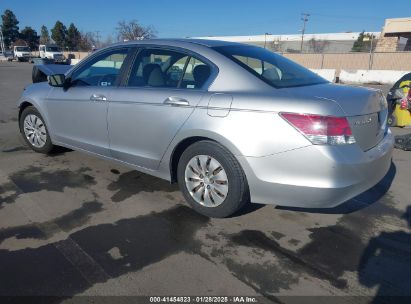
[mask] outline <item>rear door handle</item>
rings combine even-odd
[[[167,97],[169,98],[165,99],[163,103],[166,104],[181,106],[188,106],[189,104],[189,102],[185,99],[177,97]]]
[[[90,100],[93,101],[107,101],[107,100],[106,96],[98,94],[93,94],[90,96]]]

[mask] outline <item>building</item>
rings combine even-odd
[[[400,18],[386,19],[381,36],[381,38],[378,42],[376,49],[377,52],[384,52],[407,51],[411,51],[411,17],[406,18]]]
[[[376,52],[384,52],[411,51],[411,17],[406,18],[398,18],[386,19],[382,32],[366,32],[374,37],[370,43]],[[333,33],[311,34],[305,34],[302,49],[303,53],[344,53],[351,52],[354,43],[358,38],[361,32],[346,32],[344,33]],[[222,40],[252,44],[262,46],[277,52],[284,52],[295,53],[301,51],[301,34],[283,35],[273,35],[267,33],[263,35],[245,36],[215,36],[199,37],[197,38],[208,39]]]
[[[361,32],[349,32],[345,33],[333,33],[311,34],[305,34],[303,44],[303,52],[308,53],[345,53],[351,51],[354,43],[358,38]],[[266,35],[242,36],[217,36],[197,37],[203,39],[211,39],[246,43],[261,46],[279,52],[301,52],[301,34],[287,35],[280,35],[264,34]],[[376,45],[381,32],[368,32],[375,37],[374,45]]]

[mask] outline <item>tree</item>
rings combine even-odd
[[[83,51],[88,51],[92,50],[95,46],[96,45],[96,41],[94,33],[90,32],[83,32],[81,33],[80,34],[80,38],[78,46],[78,50]]]
[[[366,52],[370,51],[371,47],[372,42],[373,43],[373,47],[376,45],[373,42],[375,40],[375,36],[369,33],[365,33],[364,31],[360,33],[357,39],[354,43],[352,49],[353,52]]]
[[[4,39],[4,43],[6,47],[9,47],[19,36],[19,28],[18,26],[19,22],[16,17],[12,11],[7,9],[8,10],[5,10],[2,16],[2,30]]]
[[[281,41],[278,39],[273,40],[270,44],[270,47],[273,52],[281,52],[282,48]]]
[[[44,25],[42,25],[41,30],[40,40],[40,44],[49,44],[50,42],[50,37],[49,32],[46,26]]]
[[[147,26],[147,27],[140,25],[138,21],[137,20],[133,20],[129,22],[123,21],[118,22],[118,25],[116,29],[118,34],[118,39],[121,41],[138,40],[155,38],[156,36],[156,30],[151,26]]]
[[[113,37],[110,35],[108,35],[105,40],[100,43],[101,48],[102,47],[105,47],[110,45],[114,43]]]
[[[24,40],[32,50],[36,49],[38,47],[39,41],[39,36],[38,36],[36,31],[30,27],[25,27],[20,33],[20,39]]]
[[[329,43],[329,41],[323,40],[318,40],[314,38],[313,38],[308,41],[308,45],[311,51],[315,53],[323,53],[326,48],[328,47]]]
[[[51,37],[54,41],[59,47],[65,47],[67,43],[67,30],[64,24],[60,21],[56,21],[55,25],[51,31]]]
[[[81,37],[81,35],[79,31],[76,26],[72,23],[71,23],[67,31],[67,45],[65,46],[68,46],[70,50],[78,50],[79,45]]]

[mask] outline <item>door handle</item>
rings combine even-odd
[[[93,101],[107,101],[107,98],[103,95],[97,94],[93,94],[90,96],[90,100]]]
[[[188,106],[189,104],[189,102],[185,99],[177,97],[169,97],[165,99],[163,103],[165,104],[181,106]]]

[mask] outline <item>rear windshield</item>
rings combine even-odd
[[[321,77],[307,69],[279,55],[260,47],[241,45],[232,45],[230,46],[222,46],[212,48],[215,50],[234,61],[253,74],[270,85],[277,88],[285,88],[290,87],[314,85],[316,84],[327,83],[327,81]]]

